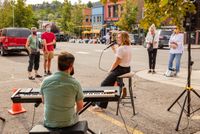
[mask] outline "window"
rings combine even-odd
[[[94,24],[96,21],[96,17],[94,15],[93,20]]]
[[[111,6],[108,6],[108,17],[111,17]]]
[[[89,20],[87,15],[85,21],[88,22]]]
[[[118,17],[118,5],[114,5],[113,8],[113,17]]]
[[[97,22],[100,22],[99,17],[98,15],[97,18]]]

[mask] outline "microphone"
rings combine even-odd
[[[108,46],[103,50],[105,50],[116,44],[116,41],[112,41],[114,42],[111,42],[109,46]]]

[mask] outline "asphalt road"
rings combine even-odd
[[[155,82],[139,78],[136,76],[134,80],[135,87],[133,88],[134,96],[136,96],[135,102],[135,106],[137,114],[133,116],[130,105],[120,105],[120,110],[123,117],[115,115],[117,105],[115,102],[109,103],[109,107],[102,113],[97,113],[93,112],[89,109],[80,116],[80,120],[87,120],[90,128],[96,132],[100,130],[104,134],[127,134],[126,128],[130,134],[131,133],[158,134],[172,134],[179,133],[183,134],[194,133],[200,130],[200,114],[198,111],[188,119],[183,115],[180,126],[180,131],[176,132],[175,128],[180,111],[180,107],[178,105],[174,106],[170,113],[167,109],[178,95],[182,92],[183,89],[178,87],[159,83],[159,81]],[[4,125],[1,121],[0,125],[3,129],[3,133],[8,134],[23,134],[28,133],[32,125],[32,121],[34,108],[33,104],[23,104],[23,106],[27,111],[26,113],[15,116],[8,114],[7,110],[11,108],[12,103],[10,99],[13,88],[39,87],[42,79],[37,79],[33,81],[28,80],[27,75],[28,56],[24,53],[20,54],[15,54],[3,57],[0,57],[0,116],[6,118],[6,122]],[[107,74],[107,72],[99,69],[108,70],[113,61],[114,55],[110,49],[106,50],[103,54],[100,61],[100,56],[103,50],[106,46],[104,45],[80,44],[58,43],[55,53],[58,54],[62,51],[68,51],[75,55],[76,58],[75,63],[75,73],[74,77],[80,82],[83,87],[98,87]],[[133,46],[132,50],[133,54],[132,67],[131,65],[132,71],[139,71],[148,68],[148,61],[146,49],[141,46]],[[162,67],[167,67],[168,57],[168,49],[163,49],[158,51],[157,64],[157,68]],[[200,49],[192,49],[192,58],[194,62],[193,69],[200,70]],[[36,110],[34,122],[34,125],[43,121],[43,105],[41,104]],[[181,64],[183,68],[187,68],[187,48],[183,55]],[[54,56],[52,67],[52,72],[56,72],[57,68],[57,56]],[[194,97],[192,104],[192,109],[198,108],[199,104],[199,99]],[[41,55],[40,69],[39,71],[42,76],[43,74],[43,56]],[[127,126],[127,127],[124,126],[123,118]]]

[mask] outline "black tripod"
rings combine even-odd
[[[186,93],[186,94],[182,107],[181,112],[179,116],[178,122],[176,127],[175,130],[178,131],[180,122],[182,117],[183,111],[185,111],[187,116],[187,117],[191,117],[189,116],[200,109],[200,108],[197,109],[193,111],[191,111],[191,92],[192,92],[200,98],[200,96],[191,86],[191,73],[192,69],[193,61],[191,61],[191,43],[190,39],[191,33],[191,26],[189,22],[189,28],[190,30],[188,32],[188,40],[189,38],[188,47],[188,70],[187,85],[185,89],[180,95],[172,104],[167,110],[170,111],[170,110],[179,99]],[[187,106],[186,104],[187,102]]]

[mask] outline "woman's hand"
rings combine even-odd
[[[178,45],[176,44],[178,43],[172,42],[171,42],[170,46],[172,49],[176,49]]]

